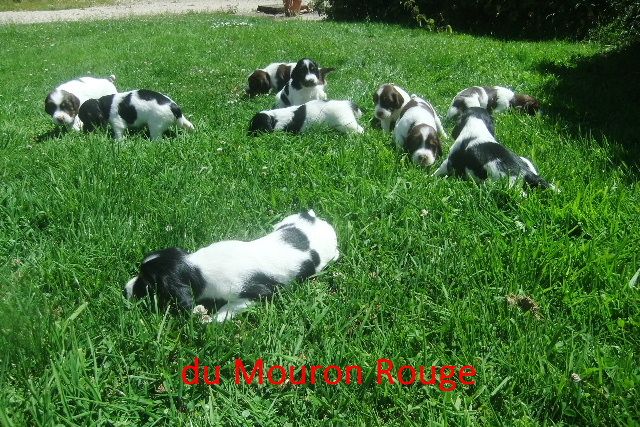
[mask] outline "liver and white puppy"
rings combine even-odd
[[[89,132],[100,126],[105,126],[108,122],[113,130],[115,139],[121,139],[126,129],[147,126],[149,130],[151,139],[160,138],[167,129],[175,123],[182,128],[193,130],[194,126],[185,118],[179,106],[167,96],[151,90],[140,89],[106,96],[86,101],[80,108],[79,115],[84,124],[84,129]]]
[[[325,76],[335,68],[319,68],[316,62],[310,59],[306,58],[297,62],[291,73],[291,78],[276,95],[276,107],[279,108],[303,104],[312,100],[326,100],[327,96],[324,90],[326,83]]]
[[[402,108],[397,122],[394,129],[394,135],[397,147],[409,153],[414,163],[423,166],[431,166],[442,153],[441,138],[447,137],[436,111],[429,102],[415,95],[413,95],[408,103]]]
[[[313,100],[302,105],[263,111],[258,113],[252,118],[249,128],[249,135],[255,136],[261,133],[266,133],[280,130],[293,133],[301,133],[313,126],[324,125],[345,133],[363,133],[364,129],[359,124],[357,119],[361,117],[362,113],[359,107],[351,101],[343,100],[331,100],[327,101]]]
[[[150,253],[142,261],[138,274],[125,285],[124,293],[129,298],[157,297],[158,308],[164,309],[168,304],[175,304],[177,308],[190,311],[197,305],[223,300],[224,304],[216,313],[216,320],[220,322],[231,318],[260,299],[271,297],[279,286],[298,280],[309,278],[324,269],[329,262],[339,258],[336,233],[330,224],[316,216],[312,210],[298,214],[290,215],[274,226],[274,231],[261,238],[248,242],[235,240],[218,242],[192,253],[176,248],[170,248]]]
[[[106,79],[100,79],[92,77],[82,77],[62,84],[48,94],[45,100],[45,109],[46,113],[52,116],[54,123],[79,131],[82,127],[82,123],[77,115],[80,107],[86,100],[103,96],[117,93],[117,90],[113,83],[116,76],[112,75]]]
[[[541,177],[530,160],[519,156],[495,140],[494,124],[491,116],[487,109],[479,107],[470,107],[460,116],[459,121],[451,135],[456,139],[447,158],[433,175],[438,176],[447,176],[470,177],[477,181],[482,181],[486,179],[496,180],[507,177],[512,186],[519,178],[523,178],[525,183],[532,187],[555,188]]]
[[[375,116],[380,122],[381,126],[384,131],[390,132],[398,119],[402,109],[410,100],[410,96],[405,90],[398,86],[390,83],[380,86],[378,90],[374,93],[373,98],[375,106]]]
[[[531,96],[524,94],[518,94],[507,88],[499,86],[485,87],[475,86],[463,90],[456,95],[453,100],[446,119],[450,119],[462,113],[471,107],[479,107],[487,109],[490,113],[494,111],[501,112],[507,109],[512,108],[519,110],[528,114],[533,115],[540,109],[540,104],[538,100]]]
[[[271,63],[265,67],[254,71],[248,78],[248,87],[246,91],[247,94],[252,97],[259,94],[268,94],[272,89],[276,91],[280,91],[290,79],[292,69],[295,67],[296,63]]]

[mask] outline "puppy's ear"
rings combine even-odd
[[[85,132],[89,132],[93,131],[97,127],[106,123],[106,121],[100,105],[99,101],[95,99],[89,99],[83,103],[79,110],[78,116],[83,124],[83,129]]]
[[[326,75],[333,71],[335,71],[335,68],[331,67],[327,67],[329,68],[320,68],[319,71],[320,76],[320,80],[323,84],[326,83],[325,78]]]
[[[166,276],[157,284],[158,305],[163,308],[171,304],[176,306],[179,311],[189,311],[195,306],[194,301],[193,292],[190,284],[182,280],[178,280],[174,277]]]
[[[403,102],[403,97],[397,92],[395,91],[391,93],[390,98],[391,96],[392,105],[394,109],[398,109],[402,106]]]
[[[252,119],[249,127],[248,134],[250,136],[256,136],[262,133],[266,133],[271,132],[275,129],[276,123],[276,119],[272,116],[263,112],[259,112]]]
[[[270,89],[270,83],[268,74],[262,70],[256,70],[249,76],[248,81],[248,85],[247,94],[251,97],[260,94],[268,93]]]

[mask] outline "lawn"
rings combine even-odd
[[[23,11],[46,10],[57,10],[81,8],[96,6],[108,5],[118,3],[118,0],[57,0],[53,1],[37,0],[0,0],[0,11]]]
[[[372,24],[284,21],[223,15],[195,15],[81,23],[59,23],[0,27],[4,54],[0,66],[0,220],[0,264],[0,422],[4,425],[327,425],[543,425],[548,424],[627,425],[639,422],[640,381],[639,206],[637,155],[638,113],[633,81],[609,76],[620,72],[598,45],[563,42],[514,42]],[[193,250],[222,239],[256,239],[287,214],[310,207],[336,227],[342,258],[318,277],[294,285],[228,323],[202,325],[196,319],[149,313],[144,305],[125,302],[121,290],[147,252],[171,245]],[[476,84],[502,84],[542,99],[544,114],[531,117],[508,112],[495,117],[498,138],[515,151],[533,159],[542,175],[562,191],[522,193],[503,184],[481,185],[455,179],[435,179],[395,150],[389,135],[369,127],[375,88],[390,80],[429,99],[442,115],[458,90]],[[42,107],[46,93],[59,83],[81,75],[105,76],[114,73],[120,89],[146,88],[162,91],[178,102],[197,130],[153,142],[138,134],[116,144],[105,134],[56,134]],[[257,66],[306,56],[338,69],[328,77],[330,98],[354,99],[365,111],[363,135],[344,136],[323,128],[298,137],[281,133],[250,138],[245,133],[252,114],[275,103],[271,95],[247,100],[243,95],[247,75]],[[234,362],[239,357],[250,366],[261,358],[268,365],[360,365],[364,373],[363,384],[251,385],[234,383]],[[400,365],[473,365],[477,370],[476,382],[445,393],[436,386],[377,384],[375,367],[381,357]],[[208,366],[221,365],[221,385],[184,385],[180,372],[197,357]],[[540,309],[526,311],[507,302],[515,295],[532,298]]]

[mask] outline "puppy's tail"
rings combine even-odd
[[[116,76],[113,74],[109,76],[108,79],[110,82],[114,83],[116,80]]]
[[[185,129],[191,130],[195,129],[192,123],[188,120],[186,118],[182,113],[180,107],[176,104],[172,102],[170,106],[170,108],[172,112],[176,119],[177,125]]]

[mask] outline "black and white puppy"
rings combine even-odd
[[[292,69],[295,67],[296,63],[272,63],[263,68],[257,69],[248,77],[248,87],[245,92],[251,97],[260,94],[268,94],[271,90],[280,91],[290,79]]]
[[[117,93],[117,89],[113,83],[117,77],[112,74],[109,78],[103,79],[91,77],[83,77],[63,83],[48,94],[45,100],[45,112],[51,116],[54,123],[78,131],[82,129],[82,123],[78,116],[78,112],[80,107],[86,100],[103,96]]]
[[[458,123],[451,134],[455,141],[447,158],[433,175],[438,176],[448,176],[469,177],[479,182],[487,179],[496,180],[503,178],[508,178],[511,186],[521,177],[530,187],[555,188],[541,177],[530,160],[519,156],[498,142],[495,137],[495,130],[492,117],[486,108],[479,107],[469,107],[459,118]]]
[[[518,94],[507,88],[499,86],[484,87],[476,86],[464,89],[456,95],[453,100],[447,115],[447,119],[451,119],[462,113],[471,107],[479,107],[487,109],[490,113],[494,111],[499,112],[512,108],[534,116],[540,108],[540,102],[533,97],[525,94]]]
[[[170,248],[150,253],[142,261],[138,274],[125,285],[124,293],[129,298],[157,297],[158,307],[163,309],[171,303],[181,309],[190,311],[197,305],[222,300],[226,303],[217,311],[216,320],[220,322],[230,319],[260,299],[271,297],[279,286],[311,277],[325,268],[329,262],[338,259],[339,255],[335,230],[329,223],[317,217],[313,210],[298,214],[290,215],[274,226],[274,231],[261,238],[248,242],[235,240],[218,242],[192,253],[176,248]]]
[[[327,100],[327,96],[324,90],[326,83],[325,76],[335,68],[319,68],[317,63],[310,59],[306,58],[298,61],[291,72],[291,78],[280,91],[276,94],[276,107],[280,108],[297,105],[300,105],[312,100]]]
[[[364,130],[357,121],[362,115],[360,108],[352,101],[342,100],[313,100],[302,105],[263,111],[256,114],[251,120],[248,132],[250,136],[255,136],[261,133],[267,133],[275,131],[284,131],[292,133],[301,133],[313,126],[324,125],[345,133],[363,133]]]
[[[373,95],[373,99],[375,106],[375,116],[380,122],[381,128],[387,132],[391,132],[399,116],[402,109],[411,99],[408,93],[404,89],[394,84],[390,83],[381,85]]]
[[[413,94],[411,99],[401,110],[394,129],[394,135],[397,148],[403,150],[408,153],[415,164],[423,166],[431,166],[442,153],[441,138],[445,138],[446,134],[443,128],[439,117],[433,106],[427,101]]]
[[[80,107],[79,116],[83,123],[85,131],[89,132],[98,127],[110,124],[113,130],[115,139],[122,139],[125,129],[147,126],[149,130],[151,139],[156,139],[161,137],[165,131],[175,123],[182,128],[193,130],[194,126],[184,116],[179,106],[167,96],[151,90],[141,89],[137,90],[109,95],[87,101]]]

